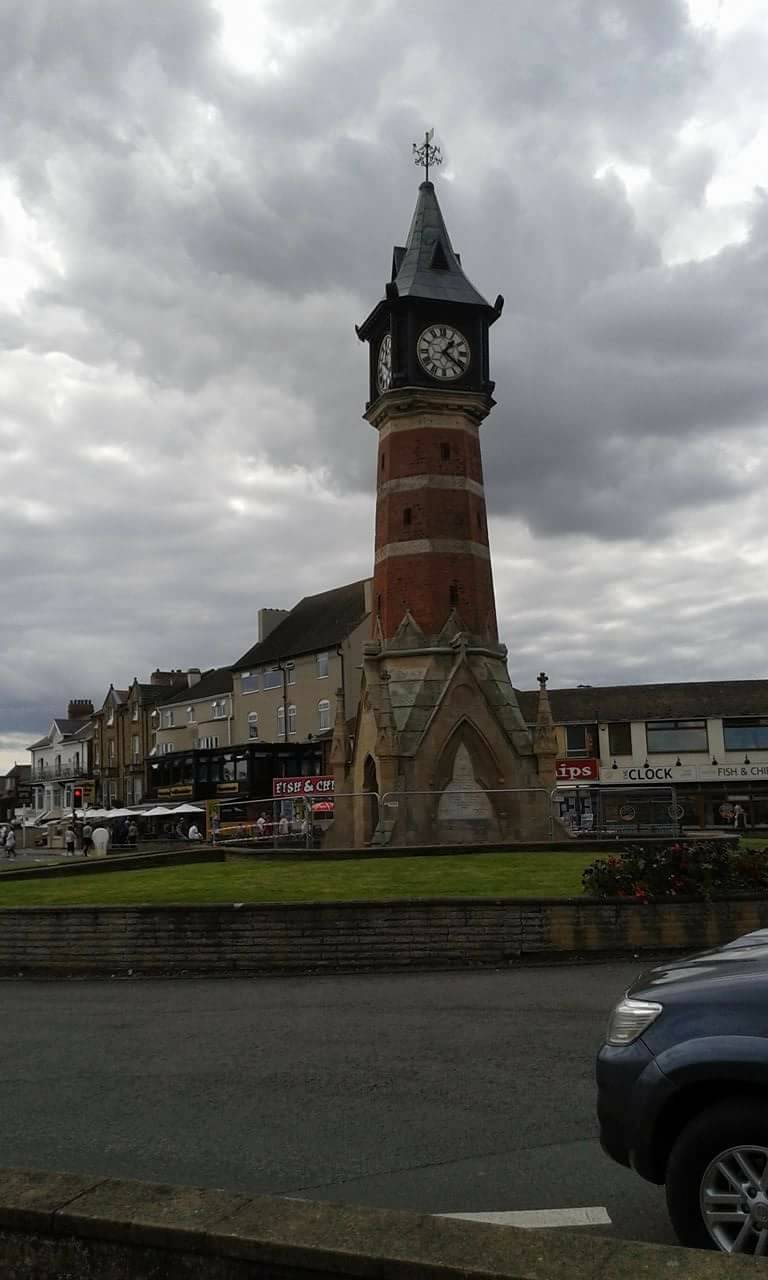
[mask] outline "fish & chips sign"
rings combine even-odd
[[[278,798],[316,797],[320,796],[325,797],[333,796],[335,789],[335,779],[331,776],[317,775],[313,776],[283,777],[274,778],[272,783],[273,797]]]

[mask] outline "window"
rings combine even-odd
[[[212,714],[214,719],[221,718],[225,718],[227,714],[227,704],[226,699],[220,699],[212,701]]]
[[[113,738],[108,741],[108,761],[109,765],[113,765],[115,760],[115,742]]]
[[[385,470],[386,462],[386,454],[384,450],[382,450],[381,459],[381,465],[380,470],[381,468],[382,474]]]
[[[140,746],[140,739],[139,735],[132,735],[132,758],[134,763],[138,763],[141,759]]]
[[[57,775],[60,775],[62,770],[62,758],[60,754],[55,757],[55,771]]]
[[[646,723],[647,749],[648,753],[706,752],[708,748],[707,732],[705,719],[693,719],[689,720],[666,720]]]
[[[235,781],[247,781],[248,773],[248,761],[246,755],[237,755],[235,759]]]
[[[213,749],[219,747],[219,741],[218,736],[214,735],[212,736],[203,736],[198,739],[198,746],[203,749]]]
[[[631,725],[627,721],[608,725],[609,751],[612,757],[619,755],[632,756]]]
[[[412,510],[409,506],[403,509],[403,522],[404,526],[410,526],[412,522]]]
[[[107,725],[111,727],[114,723],[114,706],[110,706],[107,719]]]
[[[137,722],[139,718],[139,706],[137,702],[134,702],[132,709],[132,718],[133,722]]]
[[[98,743],[94,743],[94,765],[99,767],[100,761],[100,748]],[[40,763],[42,766],[42,761]]]
[[[248,724],[248,735],[249,739],[258,739],[258,712],[252,712],[248,714],[247,722]]]
[[[241,683],[241,693],[248,693],[258,691],[260,687],[260,672],[243,672],[240,677]]]
[[[162,728],[170,728],[175,726],[175,714],[173,709],[162,710],[161,717]]]
[[[382,597],[381,593],[377,593],[377,615],[381,616],[382,604]]]
[[[264,690],[268,690],[278,688],[282,686],[282,673],[277,667],[273,667],[264,671],[263,676],[263,686]]]
[[[295,662],[289,662],[286,664],[287,678],[287,684],[292,685],[296,683],[295,666]]]
[[[328,678],[328,652],[317,653],[317,674],[318,678]]]
[[[75,774],[79,774],[80,770],[80,752],[75,752],[73,763],[74,769]]]
[[[288,708],[288,731],[289,735],[295,735],[296,731],[296,706],[291,704]]]
[[[330,704],[328,700],[321,700],[318,704],[319,730],[329,730],[331,726],[330,717]]]
[[[441,460],[446,461],[450,459],[450,444],[446,442],[442,442],[440,445],[440,452]]]
[[[723,719],[723,730],[725,750],[742,751],[768,749],[768,717],[745,717]]]
[[[223,782],[231,782],[235,780],[235,771],[233,757],[230,753],[222,757],[221,772],[221,777]]]
[[[134,804],[140,804],[143,798],[143,781],[139,776],[133,779],[134,799]]]
[[[567,725],[566,730],[566,756],[571,757],[593,757],[595,744],[597,738],[595,726],[581,725]]]
[[[458,607],[459,600],[458,597],[458,586],[456,583],[452,583],[449,588],[449,607],[454,608]]]
[[[277,708],[277,737],[285,737],[285,710],[282,705]]]

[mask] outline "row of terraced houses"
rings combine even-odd
[[[70,699],[65,716],[52,718],[47,733],[30,747],[31,766],[24,796],[38,814],[58,816],[72,807],[76,787],[86,802],[112,807],[154,802],[259,799],[271,796],[275,777],[330,774],[328,758],[335,716],[343,716],[352,734],[359,697],[363,646],[370,634],[371,584],[368,579],[303,599],[291,610],[261,609],[255,642],[231,666],[209,669],[157,669],[144,681],[137,677],[111,685],[99,705],[81,698]],[[672,788],[684,824],[699,827],[728,826],[738,803],[751,827],[768,827],[768,681],[754,680],[550,689],[550,699],[559,742],[558,780],[573,809],[590,808],[590,791],[612,788]],[[518,697],[527,722],[536,723],[536,692],[520,691]]]

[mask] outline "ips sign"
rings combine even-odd
[[[599,777],[599,763],[597,759],[591,758],[584,759],[559,759],[556,764],[556,776],[558,783],[566,783],[570,784],[593,781],[597,781]]]

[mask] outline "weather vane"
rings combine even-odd
[[[431,165],[438,166],[443,163],[440,147],[431,145],[434,134],[434,129],[426,130],[424,143],[420,145],[414,142],[412,148],[414,162],[417,166],[424,167],[426,171],[426,181],[429,182],[429,170]]]

